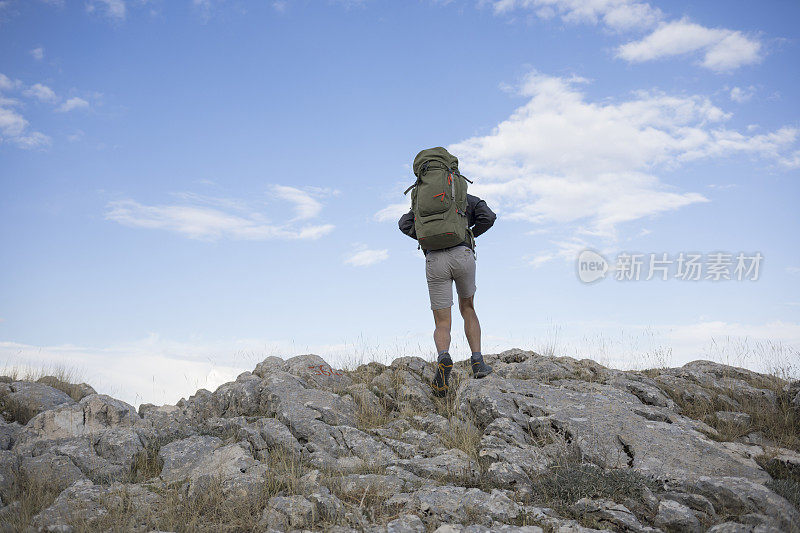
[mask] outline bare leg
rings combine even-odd
[[[434,340],[436,346],[437,352],[449,351],[451,339],[451,308],[446,308],[433,310],[433,314],[435,323]]]
[[[472,353],[481,351],[481,331],[480,324],[474,306],[474,295],[466,299],[459,298],[459,308],[464,321],[464,331]]]

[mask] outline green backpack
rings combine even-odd
[[[435,250],[447,248],[466,242],[474,249],[474,239],[468,226],[467,215],[467,182],[472,183],[458,172],[458,159],[441,146],[421,151],[414,159],[413,170],[417,178],[416,182],[406,190],[405,194],[412,190],[411,201],[417,239],[420,247],[425,250]]]

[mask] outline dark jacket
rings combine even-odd
[[[496,215],[488,206],[485,201],[473,195],[467,194],[467,215],[468,225],[472,230],[473,236],[476,238],[487,231],[494,223],[496,219]],[[398,224],[400,231],[412,238],[416,239],[413,211],[410,211],[401,217]],[[469,242],[465,242],[460,245],[470,247]]]

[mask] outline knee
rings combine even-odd
[[[435,323],[435,329],[439,331],[449,331],[451,328],[451,322],[449,321],[440,321]]]

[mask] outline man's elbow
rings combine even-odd
[[[493,226],[496,219],[496,215],[493,211],[489,211],[486,213],[482,214],[479,222],[481,226],[487,229],[491,228]]]

